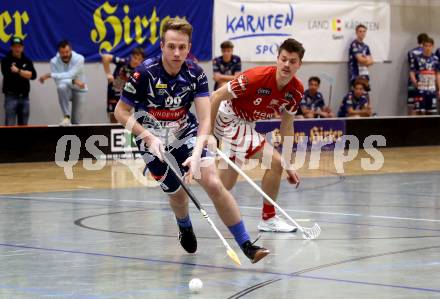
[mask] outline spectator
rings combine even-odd
[[[116,123],[117,121],[114,115],[114,110],[119,99],[123,88],[125,84],[129,77],[137,66],[141,64],[145,57],[144,49],[140,48],[136,48],[132,51],[130,56],[126,58],[122,58],[109,54],[103,54],[102,59],[103,67],[106,74],[108,83],[107,90],[107,110],[109,118],[111,123]],[[112,75],[110,69],[110,63],[114,63],[116,67]]]
[[[438,57],[433,54],[434,41],[430,36],[423,42],[423,51],[420,55],[414,56],[414,62],[410,69],[410,76],[412,84],[417,88],[418,97],[415,102],[415,110],[418,115],[430,114],[437,114],[437,94],[440,93],[440,65]]]
[[[214,90],[216,90],[226,83],[234,79],[237,74],[241,72],[241,60],[239,56],[233,55],[233,45],[231,41],[226,41],[221,44],[221,48],[222,56],[214,58],[213,63],[214,80],[215,82]]]
[[[422,54],[423,50],[423,43],[428,39],[428,35],[426,33],[422,33],[417,36],[417,38],[418,46],[409,51],[407,55],[408,59],[408,63],[410,68],[411,69],[414,64],[414,57],[419,55]],[[412,84],[411,79],[409,74],[408,79],[408,90],[407,105],[408,109],[407,111],[408,115],[415,115],[416,113],[414,107],[415,109],[415,100],[417,97],[417,88]]]
[[[1,62],[1,69],[3,76],[3,92],[5,95],[5,101],[4,105],[5,111],[5,126],[22,125],[27,125],[28,123],[30,108],[29,102],[30,80],[34,80],[37,76],[32,62],[24,53],[24,47],[23,40],[19,37],[13,37],[10,50]]]
[[[367,117],[372,115],[372,111],[365,92],[367,86],[360,80],[356,80],[353,85],[353,90],[348,93],[344,98],[342,102],[338,113],[338,117]]]
[[[59,104],[64,117],[60,125],[65,126],[72,124],[80,124],[82,115],[81,110],[84,99],[84,95],[87,90],[87,87],[85,83],[84,64],[84,57],[72,50],[72,48],[69,42],[63,39],[58,45],[58,52],[56,56],[52,58],[50,62],[51,68],[51,73],[48,73],[40,77],[39,80],[42,84],[49,78],[54,78],[57,88]]]
[[[357,78],[361,77],[366,79],[369,81],[370,77],[368,68],[374,63],[370,51],[369,46],[364,43],[365,38],[367,30],[366,26],[360,24],[356,26],[356,38],[351,44],[349,50],[349,79],[351,87]]]
[[[301,103],[301,109],[305,118],[325,118],[334,117],[334,116],[329,106],[325,106],[324,96],[319,91],[320,82],[321,82],[319,77],[313,77],[315,76],[309,78],[308,83],[308,89],[304,93]]]

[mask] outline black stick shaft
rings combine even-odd
[[[177,174],[173,167],[172,168],[170,161],[169,163],[168,159],[165,159],[165,161],[172,173],[177,179],[184,190],[188,195],[198,210],[201,211],[203,208],[200,203],[197,199],[194,194],[184,182],[182,178],[181,178],[179,174]]]

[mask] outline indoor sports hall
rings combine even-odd
[[[74,299],[147,298],[418,298],[440,298],[440,119],[436,102],[440,95],[440,59],[435,54],[440,44],[440,3],[432,0],[353,0],[241,1],[234,0],[142,1],[35,1],[0,2],[0,62],[2,66],[0,104],[0,299],[70,298]],[[197,63],[206,75],[212,104],[214,88],[246,76],[248,69],[278,64],[283,40],[294,38],[302,43],[306,52],[295,75],[309,91],[312,77],[319,78],[319,90],[326,108],[308,107],[307,92],[302,92],[293,124],[294,139],[282,138],[284,114],[256,119],[254,129],[283,157],[293,154],[289,166],[295,168],[301,182],[296,188],[283,170],[276,203],[276,215],[298,228],[296,232],[260,231],[264,193],[260,188],[268,166],[251,157],[244,164],[222,156],[228,149],[222,139],[216,152],[212,151],[217,171],[232,165],[238,169],[238,180],[231,193],[235,199],[252,242],[271,251],[255,264],[246,257],[223,222],[206,191],[196,181],[178,183],[188,189],[196,204],[189,199],[189,214],[198,244],[196,254],[187,253],[178,242],[179,229],[167,196],[151,170],[145,170],[145,154],[130,126],[118,124],[118,112],[109,111],[109,90],[120,83],[121,99],[140,68],[128,69],[135,48],[143,48],[142,60],[161,55],[166,63],[167,33],[161,34],[168,21],[177,16],[184,17],[193,27],[189,56],[181,62],[191,72]],[[358,24],[364,25],[370,53],[359,59],[359,76],[352,83],[349,48],[357,38]],[[219,75],[225,65],[214,65],[224,57],[224,41],[232,42],[234,55],[241,56],[241,70],[222,83]],[[338,117],[341,107],[353,97],[360,76],[368,104],[356,114],[354,106],[347,106],[347,115]],[[10,123],[10,105],[15,98],[20,103],[28,101],[27,122]],[[64,114],[60,82],[82,97],[70,99],[71,115]],[[258,112],[260,102],[276,93],[261,85],[253,102]],[[157,97],[173,89],[161,80],[153,86]],[[33,65],[33,71],[13,53],[19,46]],[[29,86],[24,95],[12,89],[18,77]],[[65,48],[73,49],[69,63],[61,59]],[[57,76],[57,56],[66,68]],[[74,59],[79,59],[81,68],[67,69]],[[120,61],[125,61],[125,80],[120,75]],[[416,95],[410,93],[411,80],[416,81]],[[434,96],[430,98],[428,94],[430,84],[434,86]],[[165,141],[173,134],[167,127],[165,135]],[[417,47],[421,33],[427,38]],[[197,116],[200,112],[193,106],[190,111]],[[155,134],[158,128],[143,126]],[[333,111],[328,117],[319,113]]]

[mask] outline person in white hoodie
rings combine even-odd
[[[67,40],[63,40],[58,45],[58,53],[50,60],[51,73],[45,74],[38,79],[41,83],[50,78],[54,78],[57,88],[58,96],[60,107],[64,117],[60,125],[64,126],[72,124],[79,124],[81,121],[81,109],[84,99],[84,95],[87,90],[87,85],[85,84],[84,61],[84,57],[72,50],[72,46]]]

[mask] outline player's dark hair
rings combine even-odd
[[[429,37],[427,37],[427,38],[423,43],[423,44],[428,43],[432,45],[434,45],[434,42],[433,38]]]
[[[309,84],[313,81],[317,82],[319,86],[321,82],[321,81],[319,77],[315,76],[313,76],[309,78],[308,81]]]
[[[58,49],[65,48],[67,46],[71,47],[71,45],[69,41],[67,40],[63,40],[59,42],[57,46]]]
[[[425,33],[421,33],[417,36],[417,40],[418,44],[422,44],[430,37]]]
[[[192,26],[186,19],[178,17],[174,17],[176,18],[171,18],[166,21],[163,25],[161,33],[161,39],[164,43],[165,34],[168,30],[172,30],[179,31],[189,36],[189,42],[191,42],[192,36],[193,27]]]
[[[280,55],[281,51],[284,50],[290,53],[297,53],[301,61],[304,56],[305,52],[305,50],[302,44],[296,40],[292,38],[288,38],[290,39],[286,39],[280,46],[278,50],[278,55]]]
[[[355,29],[355,33],[356,32],[361,28],[362,28],[366,30],[367,30],[367,27],[366,26],[362,24],[358,24]]]
[[[141,58],[145,58],[145,54],[144,49],[140,47],[137,47],[133,49],[131,53],[131,55],[139,55],[143,57]]]
[[[234,46],[232,42],[230,41],[225,41],[223,42],[222,42],[220,46],[222,50],[223,49],[232,49]]]

